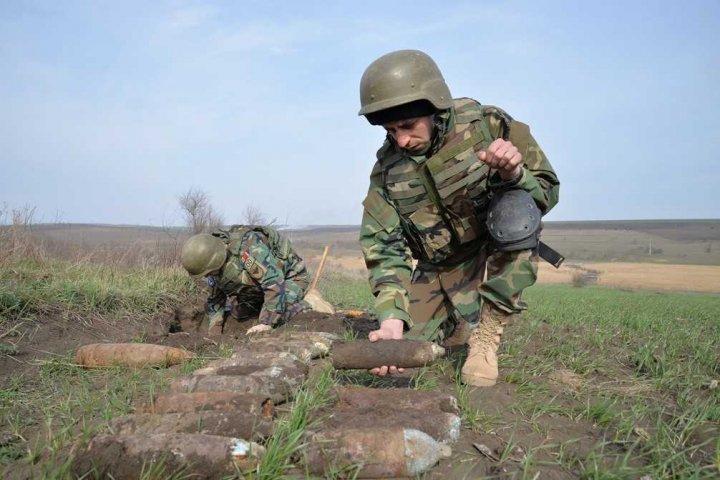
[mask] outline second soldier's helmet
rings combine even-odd
[[[429,114],[437,110],[443,110],[451,107],[452,99],[449,89],[437,65],[429,55],[417,50],[399,50],[382,56],[369,65],[361,78],[360,87],[361,108],[358,115],[365,115],[371,124],[377,125],[389,121]]]
[[[219,238],[206,233],[202,233],[193,236],[184,243],[181,253],[181,262],[183,266],[191,276],[203,276],[222,267],[226,259],[226,247],[224,242]]]

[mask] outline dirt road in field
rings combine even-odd
[[[559,270],[544,262],[541,262],[538,284],[572,284],[577,275],[587,275],[588,283],[621,288],[678,291],[689,291],[709,293],[720,293],[720,266],[709,266],[639,263],[577,263],[567,262]],[[331,253],[325,268],[329,271],[334,271],[365,276],[365,265],[360,257],[347,256],[333,257]],[[311,257],[307,260],[311,267],[317,263],[318,259]]]

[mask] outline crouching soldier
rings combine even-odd
[[[359,238],[365,258],[380,328],[369,335],[370,340],[417,338],[425,340],[467,342],[469,352],[461,373],[462,382],[475,386],[494,386],[498,377],[497,354],[503,329],[512,315],[527,308],[521,297],[523,290],[536,282],[538,254],[558,266],[563,258],[539,241],[540,218],[558,202],[559,181],[551,165],[525,124],[514,120],[504,110],[466,98],[453,99],[439,68],[427,54],[414,50],[401,50],[381,56],[367,68],[360,83],[361,113],[373,125],[383,126],[385,138],[372,171]],[[370,370],[380,376],[399,372],[397,366],[385,365]],[[411,257],[418,260],[414,270]]]
[[[309,282],[307,271],[303,261],[293,249],[289,241],[275,230],[266,226],[233,225],[227,229],[219,229],[211,234],[195,234],[184,244],[181,254],[182,266],[194,277],[204,276],[212,290],[207,303],[207,312],[209,319],[209,334],[221,334],[227,313],[238,321],[258,314],[259,324],[249,329],[247,334],[267,331],[283,324],[299,313],[312,310],[328,313],[334,313],[332,306],[322,299],[318,290],[308,290]]]

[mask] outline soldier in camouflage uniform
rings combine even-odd
[[[183,266],[192,276],[206,276],[212,290],[207,303],[207,313],[209,317],[209,334],[221,334],[226,312],[237,319],[244,319],[259,313],[259,324],[248,330],[248,334],[269,330],[286,322],[295,315],[312,309],[312,305],[304,300],[309,284],[307,271],[303,261],[292,248],[289,241],[272,228],[263,226],[233,225],[226,230],[220,229],[210,234],[199,234],[190,238],[183,247],[181,255]]]
[[[462,381],[475,386],[494,385],[498,376],[497,353],[503,328],[511,315],[527,308],[521,299],[522,291],[536,282],[538,257],[536,246],[512,250],[500,249],[489,234],[493,221],[486,221],[493,199],[508,191],[521,191],[538,215],[546,213],[558,202],[559,182],[549,162],[525,124],[514,120],[504,110],[466,98],[453,99],[438,67],[430,57],[420,51],[404,50],[381,56],[366,69],[361,81],[361,111],[371,124],[384,126],[387,134],[370,177],[370,186],[364,205],[360,237],[381,329],[370,333],[370,340],[410,338],[468,344],[468,356],[462,369]],[[403,370],[387,364],[370,371],[381,376]],[[418,260],[414,271],[411,259]]]

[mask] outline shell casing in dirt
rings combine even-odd
[[[460,414],[460,408],[456,397],[450,394],[438,391],[412,390],[404,388],[373,388],[358,386],[339,386],[332,391],[336,399],[336,406],[340,408],[375,409],[381,410],[390,409],[416,409],[426,411],[438,411],[458,415]]]
[[[423,391],[400,388],[373,388],[354,386],[335,387],[333,392],[335,399],[330,416],[321,411],[320,416],[323,428],[335,429],[348,428],[361,428],[370,425],[381,425],[385,427],[396,427],[414,429],[424,432],[437,441],[446,444],[454,443],[459,438],[461,426],[460,410],[456,398],[449,394],[437,391]]]
[[[72,467],[72,473],[79,478],[92,471],[91,478],[138,479],[153,465],[158,464],[162,465],[165,476],[176,472],[194,479],[215,479],[237,474],[237,469],[248,470],[254,467],[265,452],[264,448],[256,443],[237,438],[199,434],[154,434],[114,435],[102,434],[94,437],[86,448],[82,449],[76,454]]]
[[[269,437],[273,429],[273,423],[271,419],[263,417],[261,413],[253,415],[240,411],[207,411],[203,412],[195,412],[156,414],[144,413],[124,416],[111,421],[111,431],[120,435],[143,434],[198,433],[202,434],[241,438],[256,441],[260,441]]]
[[[141,413],[174,413],[208,411],[238,411],[253,415],[262,415],[268,418],[273,417],[273,401],[267,396],[249,393],[241,393],[225,391],[203,392],[160,394],[155,397],[151,403],[141,405],[136,409]]]
[[[274,352],[281,353],[286,352],[295,355],[305,362],[315,358],[323,357],[329,353],[331,345],[338,337],[334,335],[322,332],[284,332],[276,335],[262,335],[250,338],[246,345],[241,345],[236,348],[236,352],[231,358],[240,358],[247,355],[246,351],[249,349],[256,350],[260,349],[265,352]]]
[[[121,366],[144,367],[167,367],[195,357],[193,353],[177,348],[162,345],[133,343],[110,343],[106,344],[91,344],[80,347],[76,353],[75,360],[77,364],[87,368],[94,367]]]
[[[277,367],[271,367],[268,372],[262,371],[249,375],[208,375],[179,377],[172,381],[169,388],[170,392],[179,393],[204,392],[223,392],[254,393],[271,399],[275,404],[282,403],[293,396],[296,389],[302,384],[306,376],[298,372],[293,376],[288,375],[287,372],[280,372]]]
[[[221,367],[221,366],[242,364],[242,362],[246,362],[250,364],[262,363],[266,365],[284,364],[289,361],[302,361],[299,357],[288,352],[282,352],[270,351],[269,350],[248,345],[243,346],[236,345],[234,354],[229,358],[221,358],[206,363],[206,368]]]
[[[449,445],[459,440],[462,421],[458,415],[434,410],[424,411],[418,408],[378,410],[374,408],[336,409],[322,423],[322,429],[354,429],[367,428],[367,425],[380,425],[384,428],[393,428],[417,430],[426,434],[439,443]]]
[[[307,375],[308,371],[308,366],[293,355],[287,355],[284,357],[276,357],[272,359],[257,358],[254,356],[248,356],[221,360],[212,362],[205,367],[194,371],[192,375],[245,375],[252,374],[259,371],[274,367],[300,371]]]
[[[373,343],[367,340],[358,340],[349,342],[334,342],[331,349],[333,367],[337,369],[369,369],[386,365],[392,365],[405,368],[421,367],[445,355],[445,349],[431,342],[410,340],[381,340]]]
[[[320,475],[327,471],[345,469],[350,472],[357,473],[357,478],[378,478],[411,477],[422,473],[437,463],[441,457],[449,456],[449,447],[441,445],[425,433],[416,430],[399,428],[366,428],[362,429],[347,429],[325,430],[307,435],[306,466],[311,473]]]

